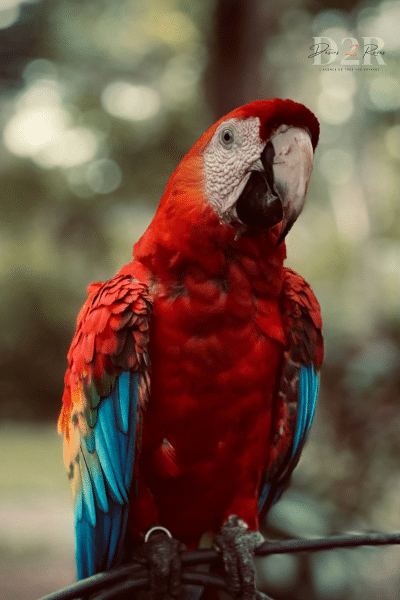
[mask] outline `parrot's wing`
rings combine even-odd
[[[140,442],[142,415],[149,393],[148,350],[148,329],[151,307],[147,287],[130,276],[118,275],[104,284],[93,284],[89,289],[90,295],[79,316],[77,330],[69,352],[62,411],[59,421],[59,429],[64,435],[64,458],[72,485],[74,505],[78,578],[83,578],[117,565],[120,560],[129,507],[129,495],[135,470],[135,450]]]
[[[298,275],[290,269],[285,269],[285,278],[280,300],[280,307],[287,341],[279,383],[274,405],[271,449],[259,495],[259,513],[261,519],[273,503],[277,500],[289,481],[292,472],[297,464],[313,418],[318,393],[319,379],[317,372],[321,365],[323,357],[322,321],[319,304],[307,283]]]

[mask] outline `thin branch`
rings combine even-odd
[[[88,595],[103,589],[124,578],[141,576],[144,572],[147,577],[147,570],[143,568],[143,565],[135,564],[129,564],[101,573],[92,576],[79,581],[56,592],[44,596],[39,600],[73,600],[80,597],[88,597]]]
[[[327,550],[335,548],[340,548],[364,546],[376,546],[383,545],[400,544],[400,533],[371,533],[367,534],[357,534],[332,536],[327,538],[303,540],[292,540],[273,542],[266,541],[255,550],[255,555],[260,556],[266,556],[272,554],[290,553],[307,551],[311,552]]]

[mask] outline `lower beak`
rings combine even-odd
[[[236,204],[236,211],[240,220],[247,225],[258,228],[269,228],[282,221],[282,226],[277,245],[284,239],[299,215],[303,207],[313,164],[313,150],[310,137],[306,130],[299,128],[282,126],[267,143],[261,155],[262,169],[252,171],[244,189]]]

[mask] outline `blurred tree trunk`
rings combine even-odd
[[[263,56],[267,38],[275,31],[280,10],[286,5],[286,0],[279,5],[265,0],[217,0],[213,21],[213,28],[210,38],[210,46],[209,51],[210,61],[206,86],[207,98],[214,112],[214,116],[218,118],[236,107],[256,99],[270,97],[269,91],[272,74],[267,72],[262,73]]]

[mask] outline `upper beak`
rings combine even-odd
[[[313,149],[310,136],[306,130],[299,128],[292,127],[277,133],[271,140],[274,151],[272,162],[273,184],[274,190],[281,202],[283,215],[282,226],[277,245],[284,239],[302,210],[313,165]],[[266,171],[272,167],[268,159],[268,150],[264,156],[265,148],[260,158]]]
[[[239,218],[243,223],[255,227],[269,228],[281,222],[281,231],[276,245],[280,244],[290,229],[302,210],[312,169],[313,159],[313,150],[310,136],[307,131],[301,128],[282,126],[266,144],[261,154],[260,160],[256,162],[257,169],[253,170],[236,204],[236,211]]]

